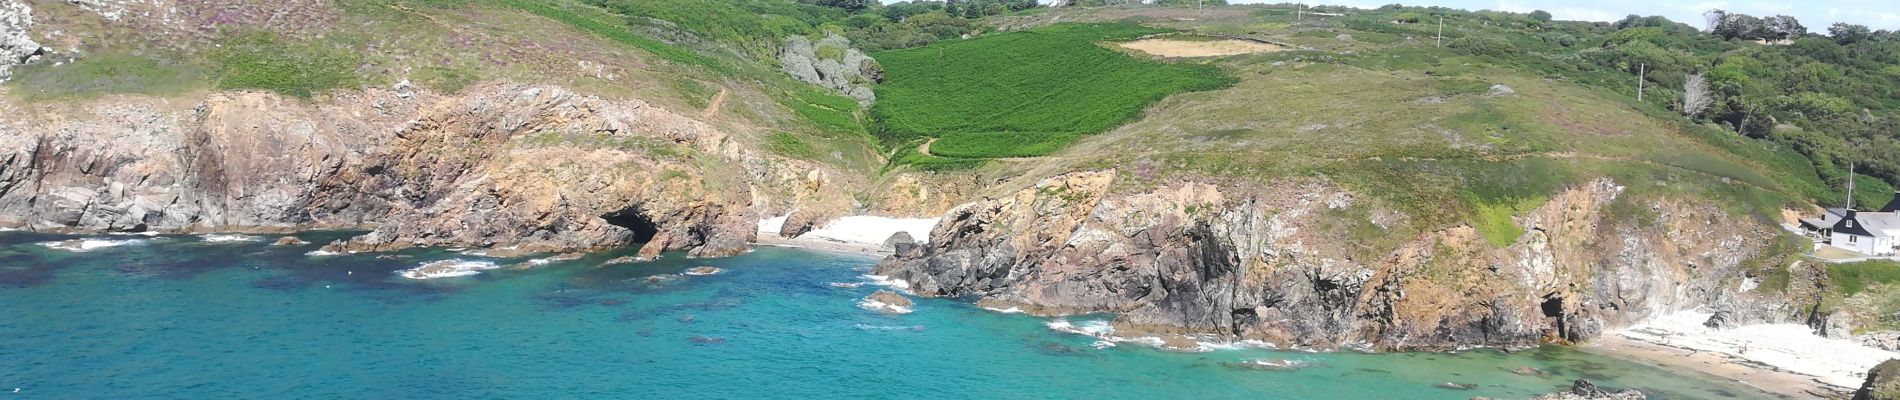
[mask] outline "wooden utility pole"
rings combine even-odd
[[[1637,98],[1640,103],[1643,99],[1644,89],[1645,87],[1646,63],[1641,63],[1643,64],[1639,64],[1639,89]]]
[[[1847,178],[1847,192],[1846,209],[1853,210],[1855,174],[1855,165],[1850,162],[1850,172]]]
[[[1436,37],[1436,47],[1443,47],[1442,35],[1443,27],[1443,17],[1441,14],[1438,18],[1438,25]]]
[[[1303,21],[1303,3],[1296,3],[1296,21]]]

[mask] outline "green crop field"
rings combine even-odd
[[[1101,132],[1138,117],[1145,107],[1171,94],[1229,87],[1234,80],[1212,65],[1171,64],[1145,60],[1100,46],[1100,42],[1128,39],[1168,31],[1131,24],[1065,24],[1027,31],[999,34],[917,48],[876,53],[888,79],[877,89],[879,101],[872,114],[881,124],[880,136],[888,142],[903,143],[923,137],[945,137],[931,152],[961,158],[1013,157],[1046,154],[1078,135]]]

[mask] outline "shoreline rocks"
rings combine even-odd
[[[862,299],[859,304],[860,308],[887,314],[906,314],[912,312],[912,301],[897,293],[887,290],[879,290]]]
[[[1671,199],[1649,229],[1606,217],[1606,207],[1624,191],[1617,183],[1602,178],[1552,195],[1545,204],[1513,218],[1526,229],[1511,245],[1499,247],[1469,225],[1426,230],[1377,254],[1354,253],[1351,246],[1327,245],[1351,233],[1327,228],[1341,220],[1397,214],[1374,205],[1357,205],[1353,194],[1320,179],[1294,179],[1253,187],[1229,187],[1197,182],[1174,182],[1136,193],[1116,192],[1115,170],[1076,172],[1049,178],[1016,193],[960,206],[947,214],[919,249],[883,258],[872,273],[906,281],[918,296],[973,298],[981,304],[1015,304],[1039,314],[1113,313],[1117,330],[1145,336],[1204,334],[1264,341],[1285,348],[1337,349],[1349,345],[1389,351],[1446,351],[1473,346],[1518,347],[1589,340],[1610,327],[1629,325],[1653,311],[1747,299],[1723,281],[1743,274],[1744,262],[1763,250],[1776,232],[1767,227],[1743,224],[1718,228],[1700,222],[1729,215],[1718,206]]]
[[[1900,400],[1900,360],[1887,360],[1869,370],[1866,380],[1862,385],[1853,395],[1852,400]]]
[[[359,229],[371,232],[322,247],[332,253],[388,251],[414,247],[514,248],[522,252],[600,251],[646,242],[639,254],[651,258],[663,251],[684,250],[693,257],[722,257],[744,253],[754,239],[757,209],[768,207],[837,203],[842,195],[813,191],[808,176],[826,177],[823,166],[803,160],[777,159],[739,145],[718,128],[636,99],[612,100],[578,94],[557,86],[504,83],[480,84],[449,97],[424,90],[397,93],[377,88],[331,94],[324,102],[309,103],[261,92],[215,92],[193,103],[133,96],[98,99],[78,106],[8,105],[47,115],[45,126],[0,126],[0,173],[0,227],[67,232],[159,231],[164,232],[240,231],[279,232],[313,229]],[[701,157],[722,159],[735,168],[705,168]],[[711,188],[737,183],[737,190]]]

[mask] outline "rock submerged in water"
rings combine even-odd
[[[309,244],[311,243],[295,236],[283,236],[272,243],[273,246],[296,246]]]
[[[1450,382],[1444,382],[1436,385],[1435,386],[1442,389],[1459,390],[1470,390],[1476,388],[1477,384],[1473,384]]]
[[[682,274],[693,276],[705,276],[717,274],[723,272],[723,270],[719,268],[708,266],[697,266],[687,270]]]
[[[1283,359],[1256,359],[1237,362],[1222,362],[1221,365],[1230,369],[1243,370],[1272,371],[1293,371],[1304,367],[1307,363],[1302,361]]]
[[[1569,390],[1546,394],[1534,397],[1529,400],[1646,400],[1648,395],[1633,389],[1624,389],[1612,392],[1599,388],[1593,383],[1584,379],[1577,379]],[[1475,397],[1471,400],[1494,400],[1486,397]]]
[[[895,292],[884,290],[879,290],[864,298],[860,303],[860,307],[870,310],[890,314],[903,314],[911,312],[912,301]]]

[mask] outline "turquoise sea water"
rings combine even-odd
[[[1007,399],[1036,398],[1466,399],[1475,396],[1519,398],[1567,387],[1569,380],[1586,376],[1607,387],[1637,387],[1659,398],[1762,397],[1746,387],[1559,348],[1434,354],[1303,353],[1253,349],[1174,354],[1131,344],[1095,349],[1094,338],[1049,330],[1047,319],[991,312],[955,300],[919,299],[912,315],[882,315],[855,305],[876,286],[836,287],[830,284],[859,282],[874,259],[773,248],[725,259],[691,260],[675,255],[650,263],[599,267],[602,260],[625,254],[599,254],[524,270],[491,270],[473,276],[422,281],[400,278],[395,272],[432,260],[471,257],[434,249],[381,257],[373,255],[306,257],[315,246],[272,247],[261,242],[209,243],[196,236],[130,237],[138,242],[74,253],[37,244],[70,237],[0,232],[0,399],[129,398],[855,398]],[[1235,369],[1224,364],[1254,359],[1288,359],[1306,363],[1294,371]],[[724,268],[719,275],[684,277],[676,274],[698,264]],[[1550,377],[1520,376],[1508,370],[1529,366],[1554,372]],[[1473,390],[1441,389],[1443,381],[1477,384]],[[336,235],[305,234],[319,244]],[[1077,325],[1104,317],[1068,317]]]

